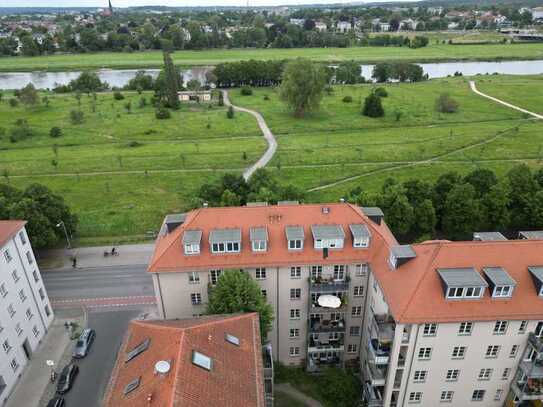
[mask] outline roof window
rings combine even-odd
[[[288,250],[299,250],[303,249],[303,242],[305,237],[304,230],[302,226],[287,226],[285,230],[288,243]]]
[[[142,377],[138,377],[130,382],[125,386],[124,391],[123,390],[124,395],[128,395],[131,392],[138,388],[140,384],[141,378]]]
[[[486,279],[489,284],[491,293],[493,298],[508,298],[512,296],[515,285],[516,287],[516,282],[506,271],[506,270],[500,267],[484,267],[483,270]]]
[[[240,346],[240,339],[237,337],[233,335],[226,333],[225,340],[226,338],[226,341],[236,346]]]
[[[147,338],[142,342],[134,348],[134,349],[127,353],[125,360],[125,363],[128,362],[136,357],[140,354],[147,350],[150,344],[150,338]]]
[[[365,224],[350,224],[349,227],[350,228],[353,240],[353,248],[365,248],[369,247],[370,239],[370,232]]]
[[[343,248],[345,235],[343,229],[340,225],[312,225],[311,228],[314,241],[314,249],[333,248]]]
[[[451,299],[473,299],[482,297],[485,289],[488,285],[478,272],[473,268],[448,268],[437,270],[442,280],[446,298]]]
[[[193,351],[192,356],[192,363],[197,366],[209,371],[211,370],[212,366],[212,362],[211,358],[197,351]]]
[[[255,252],[267,251],[268,233],[266,227],[256,227],[254,228],[250,228],[250,237],[252,249]]]

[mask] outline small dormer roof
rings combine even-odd
[[[202,235],[202,230],[198,230],[194,229],[196,230],[188,230],[184,231],[183,238],[182,237],[183,244],[195,244],[200,243]]]
[[[268,235],[267,228],[265,227],[253,227],[255,228],[250,228],[250,240],[253,241],[267,241],[268,239]]]
[[[209,241],[212,245],[214,243],[229,242],[237,242],[241,241],[241,229],[237,228],[229,228],[227,229],[213,229],[209,234]]]
[[[488,281],[494,286],[516,286],[517,284],[515,280],[510,276],[504,268],[500,267],[484,267],[483,271]]]
[[[445,284],[449,287],[479,287],[483,286],[487,288],[488,284],[482,277],[474,268],[470,267],[464,268],[448,268],[436,269]]]
[[[370,237],[370,233],[366,225],[364,224],[350,224],[349,227],[350,230],[354,239],[366,239]]]
[[[312,225],[311,227],[312,233],[314,240],[337,239],[344,239],[345,234],[341,225]]]
[[[302,226],[287,226],[285,229],[287,240],[303,240],[305,235],[304,234],[304,230]]]

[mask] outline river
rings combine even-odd
[[[420,64],[430,79],[451,76],[456,72],[460,72],[465,76],[483,75],[495,73],[517,75],[543,74],[543,60],[533,60],[531,61],[474,62],[459,62],[425,63]],[[37,72],[12,72],[0,73],[0,89],[20,89],[30,82],[38,88],[52,88],[57,84],[66,84],[79,75],[79,71],[57,72],[35,71]],[[101,80],[107,82],[111,86],[122,87],[134,76],[137,70],[119,70],[104,69],[96,71]],[[203,82],[207,73],[212,67],[195,67],[181,71],[185,82],[195,78]],[[373,65],[361,65],[362,75],[367,79],[371,78]],[[144,70],[155,78],[158,74],[159,69],[149,69]]]

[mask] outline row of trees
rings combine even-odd
[[[429,42],[428,38],[423,36],[416,36],[412,38],[406,36],[394,35],[378,35],[373,37],[369,37],[366,39],[367,45],[374,46],[396,46],[400,47],[405,46],[412,48],[419,48],[427,46]]]
[[[218,64],[213,71],[216,80],[217,86],[226,88],[230,87],[251,86],[276,86],[281,82],[281,78],[285,63],[285,61],[279,60],[271,60],[267,61],[257,60],[242,61]]]
[[[392,178],[386,179],[379,193],[366,193],[360,187],[351,190],[349,199],[363,206],[378,206],[383,209],[387,223],[393,232],[401,239],[409,241],[414,239],[425,240],[436,236],[448,239],[470,239],[473,232],[490,230],[513,231],[543,228],[543,168],[534,173],[526,164],[513,167],[502,179],[498,179],[493,171],[486,169],[477,169],[463,177],[454,171],[441,175],[434,184],[420,179],[412,179],[402,183]]]
[[[77,216],[72,213],[62,197],[53,193],[45,186],[38,184],[33,184],[22,190],[17,189],[5,183],[0,185],[0,219],[23,219],[27,221],[26,229],[32,242],[33,247],[38,249],[53,246],[65,238],[63,230],[56,226],[60,221],[63,221],[69,234],[75,234],[78,222]],[[7,182],[9,182],[9,175],[6,169],[3,174]]]
[[[410,63],[399,62],[395,63],[379,63],[374,66],[372,76],[377,82],[387,82],[391,80],[396,80],[400,82],[419,82],[428,79],[428,75],[424,73],[423,68],[419,65]]]

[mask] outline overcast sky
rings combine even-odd
[[[112,0],[113,7],[121,7],[151,5],[178,6],[245,6],[248,0]],[[13,6],[14,7],[76,7],[80,6],[85,7],[103,7],[107,4],[107,0],[11,0],[0,0],[0,6],[7,7]],[[293,5],[300,4],[315,4],[346,3],[351,1],[333,0],[249,0],[249,5],[254,6],[260,6],[289,4]]]

